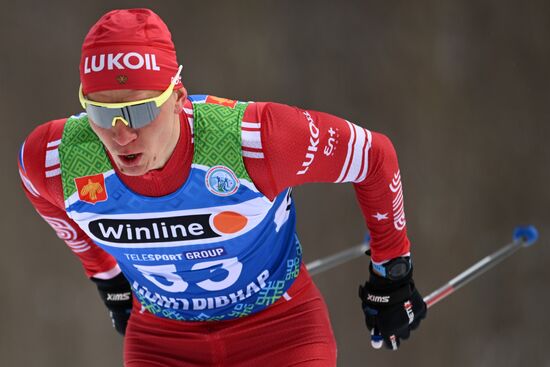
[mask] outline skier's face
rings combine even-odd
[[[119,120],[112,128],[106,129],[98,126],[90,120],[90,126],[106,147],[120,171],[127,175],[134,176],[142,175],[151,170],[162,168],[170,157],[178,141],[180,130],[180,115],[186,95],[185,88],[173,92],[169,99],[162,105],[159,115],[149,124],[141,128],[135,129],[128,126]],[[136,101],[158,96],[162,92],[149,90],[111,90],[91,93],[86,97],[91,100],[106,103],[115,103]]]

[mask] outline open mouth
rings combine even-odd
[[[135,154],[119,155],[120,160],[126,165],[137,165],[139,162],[142,156],[142,153],[133,153]]]

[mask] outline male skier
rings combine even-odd
[[[325,303],[302,263],[301,248],[295,232],[295,212],[290,188],[310,182],[352,182],[370,234],[372,253],[369,278],[359,291],[368,330],[382,337],[386,346],[394,351],[426,315],[426,306],[414,285],[405,220],[400,173],[395,152],[389,138],[328,114],[275,103],[240,102],[208,95],[189,95],[181,82],[181,71],[169,30],[159,16],[146,8],[108,11],[89,31],[82,46],[79,98],[85,113],[39,125],[24,142],[19,153],[19,168],[25,193],[40,215],[79,258],[88,277],[95,283],[118,332],[124,335],[124,366],[336,366],[336,347]]]

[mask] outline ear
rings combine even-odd
[[[176,103],[174,107],[174,113],[178,114],[182,111],[184,103],[187,98],[187,93],[186,88],[182,87],[177,90],[176,89],[176,94],[177,98]]]

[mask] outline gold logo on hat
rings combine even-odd
[[[126,75],[118,75],[116,78],[117,82],[120,84],[125,84],[127,82],[128,78]]]

